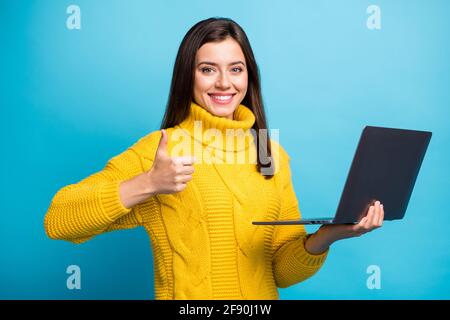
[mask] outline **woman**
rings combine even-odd
[[[324,262],[331,244],[341,239],[358,236],[381,226],[383,221],[383,207],[377,202],[358,225],[336,225],[322,226],[315,234],[307,234],[303,226],[254,226],[251,222],[256,220],[299,219],[300,214],[291,179],[288,154],[281,146],[268,138],[266,120],[260,89],[259,73],[249,41],[240,26],[228,18],[211,18],[200,22],[190,29],[181,43],[175,63],[168,105],[160,131],[155,131],[142,138],[122,153],[109,160],[104,169],[75,184],[68,185],[57,192],[52,201],[45,218],[45,228],[49,237],[79,243],[86,241],[103,232],[143,226],[151,238],[154,260],[156,299],[278,299],[277,287],[287,287],[304,280],[316,273]],[[246,159],[237,164],[235,159]]]

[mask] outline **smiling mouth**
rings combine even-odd
[[[233,94],[208,94],[213,102],[217,104],[224,105],[229,104],[233,99],[233,97],[237,94],[235,93]]]

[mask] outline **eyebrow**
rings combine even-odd
[[[218,66],[218,64],[214,62],[207,61],[203,61],[199,63],[198,66],[202,64],[206,64],[216,66]],[[229,66],[237,64],[243,64],[245,67],[245,63],[241,61],[234,61],[236,62],[232,62],[227,65]]]

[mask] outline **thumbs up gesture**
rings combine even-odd
[[[148,176],[155,194],[168,194],[180,192],[186,188],[188,182],[192,179],[192,175],[194,171],[193,163],[195,162],[195,157],[190,156],[182,157],[170,157],[167,150],[168,137],[166,132],[163,128],[160,133],[162,134],[156,153],[152,168],[146,173]]]

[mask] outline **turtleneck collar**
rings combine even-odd
[[[247,107],[241,104],[234,111],[232,120],[224,117],[216,116],[195,102],[191,102],[190,111],[186,119],[178,125],[182,129],[186,130],[191,137],[193,142],[195,141],[200,144],[209,149],[215,149],[227,152],[240,152],[248,149],[249,145],[253,143],[254,139],[251,129],[255,122],[255,117],[252,111]]]
[[[255,116],[251,110],[242,104],[238,105],[233,114],[233,120],[223,117],[215,116],[207,110],[194,102],[191,102],[189,115],[179,126],[185,129],[193,130],[195,121],[201,121],[203,130],[212,129],[220,130],[224,134],[226,133],[226,129],[248,129],[252,127],[255,121]]]

